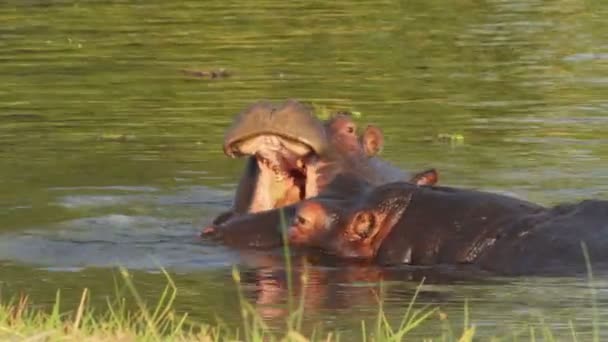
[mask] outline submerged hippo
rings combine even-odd
[[[212,225],[218,225],[235,216],[247,213],[254,213],[290,205],[319,194],[333,179],[339,173],[344,171],[355,172],[358,176],[374,185],[397,181],[406,181],[410,178],[408,174],[376,156],[383,147],[383,136],[380,129],[370,125],[360,135],[352,118],[344,113],[336,115],[324,122],[313,115],[312,108],[294,100],[288,100],[280,105],[264,102],[255,103],[239,114],[225,134],[223,149],[226,155],[233,157],[247,157],[245,170],[238,184],[232,208],[214,219]]]
[[[364,180],[355,172],[345,172],[336,176],[323,190],[319,195],[310,200],[306,200],[282,207],[258,212],[239,215],[223,222],[204,228],[201,233],[203,238],[218,240],[229,246],[243,248],[272,248],[281,246],[283,242],[283,230],[293,221],[295,213],[301,205],[307,205],[312,200],[347,208],[352,206],[359,201],[359,196],[372,187],[370,183]],[[433,168],[414,175],[410,181],[414,186],[435,184],[438,180],[438,174]]]
[[[440,264],[473,264],[484,270],[505,274],[528,274],[585,272],[585,261],[580,242],[585,242],[593,264],[608,262],[608,201],[588,200],[579,203],[560,205],[550,208],[511,197],[479,191],[438,186],[434,187],[418,186],[403,182],[390,183],[375,187],[355,179],[355,185],[360,193],[356,200],[339,203],[321,196],[301,203],[295,212],[287,234],[291,245],[317,248],[339,257],[372,260],[379,264],[435,265]]]

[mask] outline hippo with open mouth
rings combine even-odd
[[[326,121],[322,121],[314,115],[311,107],[294,100],[288,100],[279,105],[263,101],[251,105],[237,116],[225,134],[223,149],[226,155],[233,157],[247,157],[245,170],[238,184],[232,208],[214,219],[212,225],[217,226],[236,216],[247,213],[254,213],[286,206],[317,195],[330,183],[337,174],[344,172],[354,172],[361,178],[373,184],[380,184],[396,181],[406,181],[411,178],[407,173],[376,156],[383,147],[383,136],[379,128],[369,125],[360,135],[352,118],[345,113],[339,113]]]

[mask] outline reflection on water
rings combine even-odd
[[[229,205],[243,162],[224,157],[221,150],[221,136],[234,115],[255,100],[293,97],[338,109],[353,108],[363,113],[361,121],[379,125],[386,134],[384,157],[411,171],[435,166],[441,173],[440,183],[505,193],[546,204],[590,198],[608,198],[607,143],[608,30],[604,24],[608,6],[599,1],[505,1],[471,2],[335,1],[330,3],[189,1],[128,3],[110,0],[83,4],[64,1],[10,1],[0,4],[0,72],[3,78],[0,87],[0,282],[11,294],[24,288],[42,303],[52,300],[56,287],[78,295],[85,285],[101,296],[107,293],[113,265],[123,264],[135,271],[146,296],[153,299],[161,288],[157,265],[168,267],[181,288],[179,308],[210,319],[219,311],[234,322],[239,315],[229,267],[234,263],[243,267],[245,292],[267,318],[283,316],[286,299],[284,264],[276,254],[238,252],[195,239],[196,230]],[[376,314],[375,297],[380,279],[386,284],[386,311],[398,320],[423,275],[427,278],[419,302],[437,305],[459,324],[465,299],[469,299],[473,320],[488,335],[524,320],[537,322],[537,313],[547,317],[548,323],[568,335],[568,318],[584,331],[590,322],[589,297],[585,279],[524,278],[497,279],[461,270],[378,269],[370,266],[322,266],[312,263],[307,285],[293,290],[305,294],[309,324],[319,321],[329,326],[358,327],[358,319]],[[223,67],[232,72],[229,78],[211,79],[184,75],[181,70],[215,70]],[[600,315],[606,314],[605,277],[598,276]],[[454,145],[437,140],[439,134],[463,134],[464,142]]]

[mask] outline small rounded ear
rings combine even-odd
[[[375,230],[377,230],[375,217],[372,213],[364,211],[357,213],[353,220],[351,233],[352,233],[351,241],[360,240],[364,240],[374,235]]]
[[[361,138],[362,142],[363,149],[366,155],[370,157],[378,154],[382,151],[384,144],[384,137],[381,129],[377,127],[372,125],[368,125],[365,130]]]
[[[435,185],[438,181],[438,172],[434,169],[429,169],[414,175],[409,182],[417,185]]]

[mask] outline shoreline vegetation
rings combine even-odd
[[[288,303],[291,314],[285,319],[285,331],[275,332],[266,325],[256,311],[255,307],[246,301],[239,285],[237,293],[240,302],[241,316],[241,327],[236,329],[229,328],[223,323],[211,323],[195,322],[189,319],[188,314],[176,312],[173,306],[178,290],[168,273],[163,269],[167,284],[154,306],[149,306],[139,295],[127,270],[121,267],[120,274],[131,298],[127,298],[119,294],[113,299],[108,298],[105,312],[89,307],[90,292],[84,289],[78,306],[65,311],[61,310],[61,291],[57,291],[55,301],[50,311],[39,308],[24,295],[7,301],[0,297],[0,340],[23,341],[206,341],[341,341],[340,333],[314,331],[306,337],[302,330],[302,323],[304,315],[302,295],[297,307],[291,307],[294,303]],[[400,341],[423,322],[430,320],[433,315],[443,321],[447,318],[436,308],[424,307],[420,309],[414,309],[415,299],[421,288],[421,282],[408,306],[399,326],[391,326],[380,305],[376,322],[369,326],[361,320],[360,335],[362,341]],[[453,335],[449,340],[471,341],[476,329],[465,320],[463,333],[455,339]],[[233,279],[240,284],[240,275],[237,269],[233,268]],[[135,307],[128,307],[127,300],[135,300]],[[443,341],[448,336],[444,332]],[[305,281],[305,276],[300,280]]]
[[[139,296],[128,270],[120,267],[120,277],[128,294],[117,293],[115,298],[106,298],[107,306],[103,311],[89,306],[90,292],[84,288],[78,307],[62,311],[60,290],[56,294],[55,302],[50,311],[39,308],[28,301],[27,295],[6,300],[0,296],[0,341],[230,341],[348,341],[355,335],[359,341],[396,341],[409,340],[440,341],[457,341],[461,342],[477,340],[475,324],[470,323],[468,303],[464,302],[464,319],[460,327],[451,325],[446,315],[439,307],[423,306],[417,309],[416,298],[423,285],[424,280],[419,284],[408,305],[404,305],[404,312],[396,324],[383,312],[382,298],[378,298],[378,310],[376,318],[370,323],[361,320],[359,330],[349,331],[348,338],[343,337],[340,331],[324,331],[315,329],[311,332],[304,332],[302,326],[304,315],[304,296],[300,296],[298,304],[289,299],[287,304],[290,314],[285,318],[284,329],[277,331],[268,327],[257,312],[255,307],[246,300],[240,286],[240,272],[233,266],[232,276],[237,285],[237,295],[240,303],[241,321],[238,328],[230,328],[219,319],[217,323],[191,321],[187,313],[177,312],[174,307],[178,289],[168,273],[161,269],[168,282],[155,304],[151,306]],[[507,335],[490,338],[491,341],[562,341],[564,337],[556,337],[550,326],[541,316],[538,322],[529,322],[516,329],[510,329]],[[593,318],[592,332],[584,332],[585,337],[575,329],[574,317],[563,323],[568,327],[570,341],[600,341],[598,316],[593,278],[586,249],[583,244],[583,250],[588,263],[587,268]],[[432,331],[425,330],[424,337],[420,336],[418,329],[423,324]],[[304,274],[299,280],[304,283],[307,279],[305,269]],[[289,278],[291,265],[285,264]],[[291,291],[292,280],[288,280],[288,291]],[[127,305],[128,300],[136,305]]]

